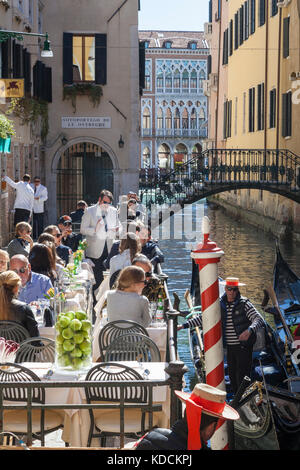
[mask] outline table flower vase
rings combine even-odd
[[[55,326],[56,333],[55,346],[55,363],[56,369],[60,369],[65,371],[84,370],[88,370],[92,364],[92,323],[88,313],[81,311],[71,311],[67,312],[62,312],[57,315]]]

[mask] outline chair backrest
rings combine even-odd
[[[134,333],[130,333],[117,337],[107,348],[105,354],[105,362],[112,361],[130,361],[153,362],[161,362],[161,357],[160,352],[157,346],[151,338],[142,334]]]
[[[124,402],[135,403],[146,403],[148,398],[147,388],[139,385],[131,386],[126,384],[131,381],[142,380],[144,379],[139,373],[139,372],[125,365],[116,363],[106,362],[108,363],[100,363],[88,371],[85,380],[88,381],[95,381],[99,382],[99,385],[92,387],[85,387],[86,398],[88,403],[99,401],[120,402],[121,393],[120,391],[120,387],[116,387],[105,385],[105,382],[110,381],[119,381],[121,386],[125,383],[124,390]]]
[[[0,337],[2,337],[6,339],[7,340],[12,340],[20,344],[21,342],[30,337],[29,332],[19,323],[12,321],[1,320],[0,323]]]
[[[100,331],[98,338],[99,348],[101,360],[104,360],[106,350],[109,345],[118,337],[125,334],[130,333],[140,333],[146,335],[144,336],[149,336],[147,330],[141,325],[135,322],[127,320],[116,320],[118,321],[113,321],[106,324]]]
[[[19,364],[13,363],[0,363],[0,383],[3,382],[19,383],[22,382],[39,382],[40,378],[33,372],[29,369]],[[2,399],[10,401],[18,401],[22,402],[27,401],[28,393],[28,388],[16,387],[9,388],[3,388]],[[31,401],[37,403],[45,403],[45,390],[41,388],[35,387],[32,390],[32,397]]]
[[[32,337],[25,340],[21,343],[16,355],[15,363],[30,362],[54,362],[55,358],[55,341],[49,338],[43,337],[38,337],[34,338]]]

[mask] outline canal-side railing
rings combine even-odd
[[[280,194],[300,203],[300,157],[289,150],[257,149],[211,149],[205,151],[173,170],[169,170],[157,168],[153,169],[141,169],[139,185],[142,202],[149,208],[152,204],[173,204],[177,203],[181,204],[190,203],[213,194],[230,190],[248,188],[265,190]]]

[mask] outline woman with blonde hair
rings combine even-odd
[[[10,241],[7,248],[8,253],[10,258],[15,255],[20,254],[25,255],[27,258],[33,245],[33,239],[31,238],[32,228],[30,224],[26,222],[18,222],[15,227],[15,238]]]
[[[25,303],[17,300],[19,289],[21,285],[21,280],[18,274],[10,270],[0,274],[0,321],[4,320],[9,321],[14,321],[21,324],[29,333],[30,337],[35,337],[39,336],[38,326],[31,308]]]
[[[111,290],[107,292],[107,313],[108,321],[123,320],[130,320],[140,324],[145,327],[149,326],[152,320],[149,308],[149,302],[147,298],[141,295],[144,287],[146,283],[145,272],[141,267],[133,266],[129,266],[122,269],[117,279],[117,286],[116,290]]]
[[[7,252],[7,251],[0,249],[0,273],[8,270],[9,256]]]
[[[140,254],[141,250],[141,243],[139,237],[135,233],[131,232],[127,232],[125,236],[121,239],[119,249],[119,254],[112,257],[110,261],[110,288],[113,285],[120,270],[126,267],[131,265],[136,255]]]

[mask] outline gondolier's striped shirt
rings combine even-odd
[[[240,343],[237,336],[235,332],[234,326],[232,318],[232,311],[234,306],[234,302],[230,303],[226,301],[226,308],[227,314],[225,335],[226,333],[226,340],[228,345],[239,345]],[[245,313],[248,319],[251,323],[250,328],[255,332],[265,324],[263,318],[257,311],[249,300],[246,300],[245,305]],[[200,328],[202,325],[202,320],[201,315],[197,315],[196,317],[189,320],[183,324],[183,328],[191,328],[199,326]]]

